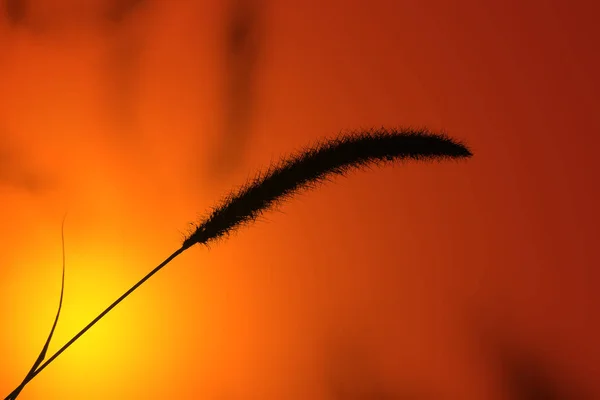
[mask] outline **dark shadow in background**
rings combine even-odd
[[[497,363],[504,378],[504,383],[515,400],[576,400],[591,399],[563,377],[558,376],[550,361],[528,349],[521,348],[516,346],[503,345],[497,344],[493,350],[497,358]]]
[[[482,319],[475,327],[477,334],[476,339],[480,348],[492,367],[501,376],[501,381],[509,395],[509,400],[592,400],[592,397],[566,377],[561,375],[555,361],[551,355],[541,349],[526,345],[500,327],[488,324],[487,317]]]
[[[104,20],[109,23],[113,24],[116,26],[126,21],[127,18],[134,12],[141,7],[146,5],[149,2],[146,0],[110,0],[107,5],[104,15]]]
[[[138,90],[139,74],[143,45],[141,40],[132,29],[132,20],[135,14],[147,7],[150,0],[110,0],[105,6],[101,21],[105,35],[112,41],[106,63],[105,89],[107,93],[108,109],[116,129],[110,130],[116,138],[126,140],[135,136],[137,124],[136,113],[136,105],[138,101]]]
[[[242,163],[251,131],[250,125],[253,108],[257,63],[261,45],[263,11],[265,4],[265,0],[228,0],[223,36],[222,54],[224,77],[222,97],[223,113],[220,131],[215,149],[210,152],[208,176],[218,179],[228,175]],[[109,129],[118,138],[127,139],[135,133],[137,124],[136,115],[136,105],[138,101],[138,76],[143,48],[143,44],[140,38],[136,37],[134,16],[153,2],[149,0],[107,0],[102,3],[100,14],[94,23],[99,23],[105,37],[111,42],[105,65],[106,75],[104,88],[107,98],[107,109],[116,129]],[[36,22],[27,20],[29,0],[1,0],[3,11],[12,27],[23,26],[40,34],[44,33],[49,22],[45,20]]]
[[[106,77],[104,81],[104,88],[107,98],[107,108],[111,119],[115,121],[115,129],[109,129],[108,133],[113,133],[115,137],[124,138],[130,137],[136,128],[135,111],[137,100],[138,77],[140,66],[140,56],[142,49],[142,44],[140,38],[136,37],[132,19],[134,15],[148,5],[151,0],[105,0],[100,5],[99,14],[94,16],[89,22],[99,27],[106,40],[110,42],[108,53],[105,62]],[[47,15],[36,21],[27,18],[31,0],[0,0],[2,5],[2,12],[12,28],[23,27],[32,33],[42,35],[51,31],[56,21],[57,14]],[[87,0],[81,0],[84,6]],[[40,0],[41,2],[54,0]]]
[[[250,125],[253,108],[256,75],[258,58],[262,41],[264,9],[265,3],[261,0],[230,0],[223,47],[224,71],[225,78],[224,85],[223,107],[224,115],[222,132],[217,143],[217,148],[214,153],[209,172],[212,179],[220,179],[232,172],[242,163],[251,133]]]
[[[28,0],[2,0],[2,6],[3,12],[6,16],[7,20],[9,21],[10,25],[14,27],[23,23],[26,17],[28,5]]]

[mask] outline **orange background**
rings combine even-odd
[[[104,1],[33,1],[26,19],[15,27],[3,16],[0,29],[0,391],[4,397],[19,383],[39,353],[53,320],[60,288],[60,221],[68,210],[65,230],[67,269],[63,312],[49,353],[53,353],[112,301],[179,246],[188,226],[229,190],[278,157],[346,129],[386,126],[426,126],[467,142],[476,155],[469,161],[377,168],[355,173],[300,195],[211,249],[196,247],[183,254],[111,312],[30,383],[19,399],[334,399],[341,390],[362,394],[375,390],[418,398],[461,399],[501,399],[506,389],[490,343],[495,340],[526,349],[547,362],[551,374],[600,398],[600,338],[598,282],[598,152],[600,125],[596,2],[550,1],[525,2],[346,0],[266,1],[262,13],[247,139],[227,170],[212,162],[223,131],[228,75],[222,40],[228,10],[225,1],[148,1],[117,24],[108,24],[99,17]]]

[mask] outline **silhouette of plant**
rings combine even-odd
[[[50,335],[40,355],[22,382],[5,400],[15,400],[25,385],[31,380],[117,305],[152,276],[180,254],[197,243],[206,245],[210,242],[224,237],[240,227],[254,221],[258,216],[291,197],[301,189],[310,189],[325,181],[331,175],[345,175],[352,169],[359,169],[371,165],[380,165],[408,159],[428,161],[433,160],[459,159],[471,157],[472,153],[465,145],[442,134],[432,133],[425,129],[382,129],[349,133],[318,144],[270,166],[265,172],[259,174],[236,192],[232,192],[223,199],[220,206],[213,209],[212,213],[196,225],[194,230],[184,239],[182,246],[140,280],[116,300],[42,364],[50,340],[60,312],[60,306]],[[64,286],[64,258],[63,260],[63,288]]]
[[[39,365],[41,364],[45,357],[57,324],[62,307],[64,291],[65,265],[64,229],[64,223],[66,218],[66,214],[64,215],[61,227],[62,251],[62,268],[61,289],[58,310],[49,334],[45,343],[38,357],[23,381],[8,397],[10,399],[16,399],[19,394],[24,387],[26,383],[27,378],[34,374]]]

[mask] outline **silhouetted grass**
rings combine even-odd
[[[16,399],[19,394],[24,387],[28,380],[33,375],[40,364],[41,364],[45,357],[57,324],[62,307],[64,291],[65,265],[65,257],[64,234],[64,224],[66,217],[66,213],[62,220],[61,230],[62,252],[62,268],[61,289],[58,309],[50,332],[42,349],[38,357],[23,381],[8,397],[10,399]]]
[[[407,159],[422,160],[467,158],[473,155],[465,145],[442,134],[434,134],[424,129],[418,130],[389,130],[383,129],[359,132],[346,135],[324,142],[284,160],[270,168],[242,187],[238,192],[229,194],[207,219],[198,224],[195,231],[184,240],[184,247],[188,247],[196,243],[204,244],[229,233],[241,225],[254,221],[260,214],[268,210],[271,206],[288,198],[300,189],[313,187],[327,178],[329,174],[344,175],[351,169],[364,167],[370,164],[382,164]]]
[[[407,159],[428,161],[467,158],[473,155],[465,145],[442,134],[432,133],[425,129],[418,130],[381,128],[377,130],[356,132],[344,135],[332,140],[325,141],[269,167],[266,171],[244,185],[236,192],[230,193],[206,219],[197,224],[194,231],[184,239],[182,246],[117,299],[62,347],[45,362],[39,365],[45,354],[47,346],[23,381],[5,400],[14,400],[25,385],[117,305],[152,276],[180,254],[195,244],[206,244],[213,240],[221,238],[241,226],[251,222],[277,204],[287,199],[300,190],[312,188],[323,182],[331,175],[345,175],[352,169],[359,169],[371,165],[379,165]]]

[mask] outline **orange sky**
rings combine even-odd
[[[520,1],[351,1],[345,0],[263,1],[256,32],[256,57],[240,70],[231,66],[248,55],[227,58],[225,36],[230,11],[226,1],[147,0],[117,22],[106,22],[107,1],[33,0],[23,18],[12,25],[4,14],[0,23],[0,310],[0,391],[5,396],[18,384],[39,353],[53,319],[60,289],[60,222],[66,210],[67,271],[64,307],[50,351],[55,351],[132,284],[179,247],[188,223],[203,215],[226,192],[278,157],[342,130],[383,126],[427,126],[468,142],[476,156],[461,163],[410,164],[355,173],[302,195],[212,248],[192,248],[147,282],[26,386],[19,399],[336,399],[341,387],[350,392],[377,390],[424,399],[501,399],[505,389],[494,354],[493,340],[528,350],[548,363],[549,372],[600,398],[600,361],[597,282],[600,189],[595,184],[600,127],[596,16],[600,10],[596,2]],[[234,97],[249,118],[227,124]],[[251,83],[235,93],[236,70]],[[231,154],[223,153],[223,136],[236,139]],[[227,136],[239,128],[251,136]]]

